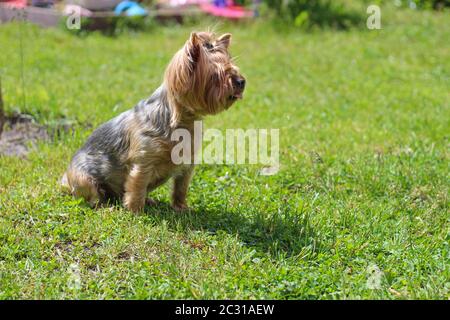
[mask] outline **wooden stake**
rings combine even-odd
[[[1,76],[0,79],[0,137],[2,133],[5,120],[4,107],[2,95]]]

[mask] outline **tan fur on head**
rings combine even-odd
[[[64,191],[69,193],[76,197],[82,197],[86,199],[92,207],[96,206],[99,200],[99,196],[96,184],[93,178],[86,174],[82,172],[69,169],[64,175],[61,181],[61,185]]]
[[[241,97],[242,91],[235,88],[233,82],[235,78],[243,79],[239,72],[239,70],[233,63],[228,50],[231,40],[231,34],[225,34],[217,38],[213,33],[207,32],[192,32],[188,41],[185,44],[175,55],[166,69],[164,82],[168,92],[169,98],[175,109],[172,116],[172,124],[175,125],[182,116],[182,114],[187,112],[195,116],[201,116],[209,114],[214,114],[230,107],[237,97]]]

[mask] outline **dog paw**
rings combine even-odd
[[[172,207],[175,211],[180,212],[188,211],[189,209],[188,205],[185,203],[175,203],[171,205],[173,206]]]
[[[144,208],[144,205],[133,203],[134,204],[130,204],[126,206],[129,210],[136,214],[142,213]]]
[[[145,201],[145,205],[148,206],[154,206],[158,205],[158,201],[156,201],[151,198],[146,198]]]
[[[145,203],[144,199],[137,201],[139,200],[132,199],[132,197],[126,195],[124,199],[124,205],[126,208],[134,213],[140,213],[143,211]]]

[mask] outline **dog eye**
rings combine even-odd
[[[211,43],[207,42],[204,44],[204,48],[205,47],[209,50],[213,49],[214,47]]]

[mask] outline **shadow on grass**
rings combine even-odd
[[[318,247],[315,234],[309,223],[309,216],[302,212],[285,213],[263,213],[255,212],[251,214],[223,208],[207,208],[201,205],[192,210],[180,213],[173,211],[168,203],[159,203],[154,207],[146,207],[145,211],[150,222],[160,224],[166,222],[170,230],[177,231],[200,231],[207,232],[213,235],[222,232],[237,236],[239,240],[245,245],[263,253],[268,253],[274,257],[302,255],[316,251]]]

